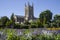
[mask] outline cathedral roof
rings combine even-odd
[[[16,15],[14,15],[18,18],[24,18],[24,16]]]

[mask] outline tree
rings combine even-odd
[[[15,22],[14,27],[15,28],[20,29],[20,24],[16,24]]]
[[[6,27],[11,28],[13,25],[13,21],[11,20],[6,22]]]
[[[46,23],[49,22],[52,18],[52,12],[50,10],[46,10],[46,11],[41,12],[39,16],[39,18],[43,25],[44,22]],[[45,20],[46,21],[44,21],[44,20]]]
[[[24,24],[29,25],[30,24],[29,21],[26,20],[24,23]]]
[[[39,19],[36,21],[36,24],[38,28],[44,27],[43,26]]]
[[[60,25],[60,15],[57,15],[57,13],[54,17],[54,21],[56,24],[58,28]]]
[[[14,13],[12,13],[10,20],[12,20],[14,23]]]
[[[33,28],[37,28],[38,27],[35,21],[31,21],[33,22],[30,22],[30,27]]]
[[[0,18],[0,27],[2,27],[2,23]]]
[[[3,16],[2,18],[1,16],[0,23],[2,26],[7,26],[5,25],[8,20],[9,22],[9,18],[7,16]]]
[[[60,15],[57,14],[54,16],[54,20],[60,20]]]
[[[13,27],[15,24],[14,14],[13,12],[10,18],[10,19],[12,22]]]

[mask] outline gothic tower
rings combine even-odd
[[[34,12],[33,7],[33,3],[32,6],[29,4],[29,1],[27,6],[25,3],[25,20],[29,20],[34,18],[34,15],[33,10]]]

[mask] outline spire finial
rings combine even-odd
[[[28,7],[30,5],[28,0]]]
[[[34,5],[32,1],[32,3],[32,8]]]
[[[25,6],[26,8],[26,4],[25,2]]]

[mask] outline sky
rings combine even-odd
[[[19,15],[24,16],[25,14],[25,2],[27,5],[29,1],[30,5],[32,5],[33,2],[34,8],[34,15],[35,17],[39,17],[39,14],[43,11],[47,10],[48,8],[53,14],[53,16],[57,14],[60,14],[60,0],[0,0],[0,17],[5,16],[9,17],[10,19],[11,14],[14,13],[15,15]]]

